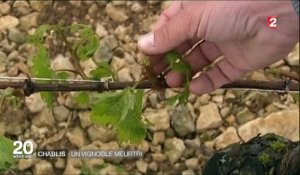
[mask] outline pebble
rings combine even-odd
[[[287,61],[289,65],[294,66],[299,66],[299,43],[297,43],[297,44],[292,52],[290,53],[289,54],[286,59],[286,61]]]
[[[91,1],[90,2],[94,4],[91,4],[89,5],[90,7],[88,11],[88,14],[92,16],[96,16],[99,11],[97,4],[96,4]],[[87,2],[89,1],[85,1],[83,2]]]
[[[185,151],[185,146],[183,141],[177,138],[172,138],[170,139],[166,139],[165,143],[164,144],[164,154],[168,156],[170,162],[173,164],[180,158],[183,153],[184,149]]]
[[[231,107],[225,107],[221,109],[220,112],[221,116],[224,118],[229,114],[231,109],[229,108]]]
[[[102,38],[108,35],[108,33],[104,26],[99,23],[97,23],[96,26],[95,33],[101,38]]]
[[[236,117],[232,114],[231,114],[227,116],[225,120],[227,120],[225,121],[229,123],[227,124],[233,125],[236,121]]]
[[[186,148],[192,148],[199,149],[201,144],[199,137],[196,137],[196,138],[189,140],[188,139],[184,141],[186,146],[188,147]]]
[[[149,165],[149,169],[155,171],[159,170],[158,169],[158,164],[155,162],[151,162]]]
[[[78,114],[80,121],[82,129],[83,128],[85,128],[91,125],[92,125],[92,123],[90,119],[90,112],[88,111],[80,111]]]
[[[127,67],[124,68],[119,71],[118,70],[117,76],[119,81],[133,81],[133,79],[130,72],[132,71]]]
[[[180,105],[176,107],[175,107],[170,110],[171,122],[171,124],[176,133],[180,136],[183,137],[195,131],[195,127],[193,119],[188,109],[185,105]]]
[[[97,4],[101,7],[105,7],[107,5],[108,1],[96,1]]]
[[[125,39],[127,35],[128,31],[128,27],[127,29],[124,25],[120,25],[114,30],[114,34],[118,37],[118,39],[125,41]]]
[[[37,19],[39,14],[38,12],[35,12],[31,13],[25,16],[22,16],[20,19],[20,29],[24,30],[25,31],[29,30],[30,28],[35,27],[39,24],[37,24]]]
[[[60,122],[66,121],[70,113],[70,112],[65,106],[61,105],[57,106],[56,105],[53,109],[54,116],[57,121]]]
[[[35,94],[31,94],[29,97],[25,97],[25,104],[27,108],[28,108],[31,113],[35,113],[40,112],[44,109],[45,109],[47,105],[43,100],[41,97],[40,93],[33,93]]]
[[[10,61],[17,61],[18,60],[19,52],[16,50],[12,51],[8,56],[7,59]]]
[[[142,20],[142,28],[144,32],[149,32],[153,29],[154,25],[157,21],[159,17],[158,15],[154,15],[156,16],[152,16]]]
[[[131,7],[131,10],[134,12],[139,13],[143,11],[144,9],[142,5],[138,2],[134,2]]]
[[[0,50],[0,61],[2,64],[0,65],[4,64],[2,65],[7,64],[7,57],[6,53],[5,53]]]
[[[18,165],[18,169],[22,171],[31,167],[39,161],[39,160],[35,158],[33,159],[20,159]]]
[[[166,137],[164,132],[160,131],[156,132],[154,132],[153,137],[152,143],[155,145],[159,145],[159,144],[163,143]]]
[[[6,66],[2,64],[0,66],[0,73],[7,71],[6,70]]]
[[[47,6],[47,5],[51,5],[52,2],[50,1],[30,1],[30,5],[32,9],[38,12],[42,12]]]
[[[73,64],[71,62],[69,58],[64,56],[60,54],[58,54],[54,59],[51,64],[51,68],[54,70],[67,69],[74,70]]]
[[[75,158],[68,158],[67,163],[67,165],[65,169],[63,174],[67,175],[69,174],[76,175],[80,175],[81,173],[81,168],[82,164],[83,164],[81,159]]]
[[[222,119],[219,113],[219,110],[216,104],[211,102],[208,104],[200,107],[200,114],[198,118],[196,123],[196,127],[197,131],[201,131],[207,129],[211,129],[219,127],[222,123]]]
[[[217,103],[223,103],[223,99],[224,99],[223,95],[216,95],[212,97],[212,100]]]
[[[113,142],[103,143],[100,148],[102,150],[109,150],[111,151],[118,150],[120,149],[119,144],[115,141],[111,141]],[[123,161],[121,160],[125,159],[121,157],[119,158],[114,157],[110,157],[108,158],[104,158],[104,160],[118,164],[121,162]]]
[[[159,153],[153,153],[151,154],[153,161],[155,161],[157,163],[161,163],[167,159],[167,156],[165,154]]]
[[[112,50],[118,47],[119,43],[118,45],[118,41],[116,37],[114,36],[116,35],[107,35],[109,36],[105,36],[102,40],[102,43],[108,46],[109,50]]]
[[[102,164],[104,164],[104,160],[99,158],[90,158],[88,159],[83,159],[84,163],[85,166],[90,169],[93,169],[98,168],[96,167]],[[90,149],[88,150],[93,150],[91,149]]]
[[[24,116],[28,115],[25,113],[24,115],[24,111],[18,111],[14,110],[16,111],[12,111],[8,114],[5,115],[13,116],[14,117],[13,119],[15,120],[6,120],[6,122],[4,118],[5,125],[4,129],[6,134],[11,135],[19,136],[20,135],[24,132],[24,129],[28,127],[30,125],[28,121],[26,119],[24,122]],[[3,114],[2,116],[4,116]]]
[[[201,96],[197,98],[196,103],[195,101],[194,106],[197,110],[198,109],[203,105],[205,105],[209,103],[210,99],[211,98],[209,94],[205,94],[201,95]]]
[[[249,121],[254,119],[255,118],[255,114],[253,114],[246,106],[243,110],[239,111],[236,115],[237,122],[240,124],[243,124]]]
[[[128,19],[128,17],[123,11],[123,10],[117,8],[113,6],[113,5],[109,3],[109,4],[106,5],[105,11],[110,18],[114,21],[119,22],[123,22]]]
[[[140,80],[143,72],[143,67],[139,65],[136,65],[135,63],[131,65],[130,68],[131,72],[130,72],[134,80],[136,81]]]
[[[160,153],[162,150],[162,146],[160,145],[150,145],[150,151],[156,153]]]
[[[164,10],[171,6],[171,4],[174,2],[170,1],[163,1],[161,4],[161,9]]]
[[[200,166],[197,158],[189,158],[191,159],[187,159],[185,162],[185,166],[186,164],[187,168],[192,169],[194,170],[199,168]]]
[[[260,133],[263,135],[269,133],[273,133],[289,139],[293,141],[299,141],[299,109],[294,110],[284,110],[270,114],[264,118],[258,118],[247,123],[241,126],[238,130],[240,135],[243,139],[246,142]],[[230,144],[240,141],[239,140],[234,127],[229,127],[223,133],[213,140],[213,145],[218,149],[224,148]],[[287,126],[289,127],[282,127]]]
[[[89,60],[81,61],[80,64],[83,69],[85,74],[89,76],[90,76],[90,72],[96,68],[97,68],[97,66],[95,62],[91,59],[87,59]]]
[[[78,148],[81,148],[86,143],[84,131],[79,127],[77,127],[70,129],[66,134],[66,135],[70,142]]]
[[[33,124],[39,127],[47,126],[52,127],[54,126],[55,122],[54,118],[51,111],[50,110],[45,108],[46,109],[44,109],[40,112],[33,116],[33,117],[31,121]]]
[[[110,129],[106,128],[102,126],[97,126],[93,125],[91,126],[87,129],[87,133],[89,137],[89,139],[92,141],[96,141],[96,140],[106,143],[104,142],[108,142],[114,140],[116,137],[116,132]]]
[[[188,170],[184,170],[182,173],[182,175],[195,175],[194,171],[190,169],[186,169]]]
[[[0,15],[3,14],[1,15],[8,14],[9,13],[11,8],[9,4],[7,3],[2,3],[4,2],[0,3]]]
[[[29,4],[27,3],[29,2],[23,1],[15,1],[13,5],[13,9],[12,7],[14,14],[16,14],[17,16],[28,15],[26,14],[30,13],[31,9]]]
[[[225,100],[234,99],[236,98],[236,95],[230,91],[227,91],[225,94],[224,98]]]
[[[127,64],[125,59],[117,58],[119,57],[114,57],[112,60],[111,65],[112,69],[116,71],[121,69],[125,67]]]
[[[4,52],[9,53],[13,51],[15,48],[16,50],[16,43],[12,42],[11,43],[7,40],[9,39],[5,39],[1,41],[0,45],[2,48]],[[1,24],[0,27],[1,28]],[[1,32],[1,29],[0,30]]]
[[[145,110],[143,114],[145,118],[146,118],[154,125],[149,128],[154,131],[165,130],[167,130],[170,126],[170,115],[168,113],[167,109],[155,109],[157,110],[149,109],[149,108]]]
[[[225,91],[225,89],[217,89],[212,92],[210,93],[213,95],[224,95]]]
[[[253,71],[251,74],[250,79],[252,80],[265,81],[269,81],[264,72],[262,71]]]
[[[112,51],[119,46],[117,38],[113,35],[108,35],[103,38],[100,43],[99,46],[95,52],[94,56],[95,60],[100,62],[101,61],[110,61],[113,57]]]
[[[137,149],[143,151],[145,153],[149,151],[149,146],[150,148],[149,143],[149,142],[145,140],[143,140],[142,143],[140,143],[137,147]]]
[[[19,19],[13,16],[8,15],[6,16],[1,16],[0,19],[0,31],[4,31],[4,30],[16,27],[20,22],[19,23]]]
[[[119,6],[126,5],[126,1],[120,0],[113,0],[115,1],[111,1],[111,4],[114,6]]]
[[[34,165],[33,170],[33,174],[36,175],[47,174],[51,175],[49,174],[54,174],[53,168],[51,163],[45,160],[42,160],[40,161]]]
[[[66,167],[65,162],[66,161],[62,158],[57,158],[57,159],[54,164],[54,167],[58,169],[64,169]]]
[[[140,171],[142,173],[146,173],[148,169],[148,164],[142,160],[138,160],[137,162],[136,160],[136,166],[139,172]]]
[[[157,0],[147,0],[147,3],[150,5],[155,5],[161,3],[161,1]]]
[[[150,104],[153,108],[157,108],[158,106],[158,99],[157,99],[158,97],[157,93],[151,93],[148,95],[148,99],[150,103]]]

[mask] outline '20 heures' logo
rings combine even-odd
[[[14,141],[13,144],[14,149],[13,152],[13,158],[20,158],[18,159],[25,158],[33,158],[34,146],[32,141],[28,140],[24,142],[20,141]]]

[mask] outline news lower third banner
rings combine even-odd
[[[35,150],[37,151],[30,153],[32,154],[13,154],[13,158],[17,158],[21,159],[25,158],[33,158],[37,157],[38,158],[62,158],[66,157],[79,158],[139,158],[143,157],[143,152],[138,150]]]

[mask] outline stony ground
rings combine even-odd
[[[201,174],[202,168],[206,161],[216,150],[239,140],[235,128],[237,128],[241,137],[246,141],[260,133],[266,133],[273,132],[293,140],[299,140],[299,105],[291,94],[283,95],[273,92],[219,90],[199,97],[191,96],[188,104],[184,106],[172,107],[166,105],[161,99],[161,95],[169,97],[175,93],[171,89],[159,94],[150,92],[144,99],[144,115],[155,125],[149,129],[153,139],[148,138],[140,145],[133,145],[128,147],[145,151],[144,158],[135,160],[125,159],[58,159],[42,160],[36,159],[20,160],[15,171],[17,174],[78,174],[83,173],[82,169],[88,169],[103,174]],[[28,2],[24,1],[0,2],[0,76],[23,76],[27,72],[32,63],[31,58],[34,53],[34,48],[25,42],[26,35],[34,33],[37,26],[47,23],[54,24],[62,21],[67,24],[78,23],[90,24],[101,38],[101,44],[95,55],[95,59],[103,59],[111,61],[111,66],[118,71],[118,77],[120,81],[126,81],[139,80],[143,68],[139,64],[144,56],[138,51],[136,43],[139,36],[151,30],[151,26],[158,18],[160,12],[168,6],[170,2],[139,2],[113,1],[109,3],[102,1],[45,2],[37,1]],[[116,141],[115,132],[111,129],[93,125],[89,119],[89,111],[77,108],[70,99],[72,93],[58,94],[53,113],[49,113],[39,94],[35,94],[25,98],[20,109],[16,110],[4,105],[0,117],[0,133],[15,140],[21,140],[32,139],[39,148],[51,149],[125,149]],[[66,49],[61,46],[51,50],[52,64],[53,69],[72,68]],[[286,58],[270,66],[285,70],[299,70],[299,44],[294,51]],[[260,80],[273,80],[279,78],[260,70],[246,75],[244,78]],[[84,62],[83,66],[86,72],[96,66],[90,62]]]

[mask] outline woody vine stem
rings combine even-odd
[[[100,92],[112,90],[119,90],[134,86],[138,89],[150,89],[157,88],[162,89],[169,88],[167,84],[162,80],[159,85],[154,86],[152,82],[146,80],[141,82],[136,85],[136,82],[110,82],[108,81],[104,82],[100,82],[95,81],[87,82],[84,81],[80,82],[56,82],[54,81],[50,83],[39,83],[33,82],[30,78],[23,81],[25,82],[0,82],[0,89],[12,88],[17,89],[21,89],[25,92],[23,93],[28,96],[36,92],[42,92],[47,91],[51,92],[58,91],[64,92],[73,91],[96,91]],[[239,89],[262,90],[266,90],[282,92],[295,91],[299,91],[299,84],[294,82],[288,81],[266,81],[244,80],[239,80],[241,81],[236,81],[223,86],[220,88],[229,89]]]
[[[79,42],[75,48],[73,48],[71,43],[68,40],[65,34],[65,31],[60,28],[56,26],[52,26],[54,30],[56,30],[58,35],[61,39],[70,53],[71,55],[71,61],[75,69],[73,70],[65,69],[61,70],[57,70],[54,72],[71,72],[80,75],[83,80],[82,81],[64,80],[61,81],[48,79],[47,82],[42,82],[38,79],[32,78],[27,74],[28,78],[23,78],[25,79],[15,77],[18,81],[14,81],[14,77],[11,78],[7,77],[0,77],[0,80],[4,79],[7,81],[0,81],[0,89],[12,88],[17,89],[21,89],[25,92],[23,93],[28,96],[36,92],[43,92],[47,91],[51,92],[56,91],[100,91],[98,92],[113,90],[117,90],[124,89],[128,87],[133,87],[139,89],[164,89],[169,88],[163,78],[158,78],[154,75],[150,75],[147,81],[145,77],[141,81],[127,82],[105,81],[107,82],[99,81],[89,81],[88,76],[84,73],[83,69],[80,64],[80,58],[77,54],[78,48],[84,44],[94,33],[89,33]],[[270,70],[269,72],[288,78],[286,81],[265,81],[245,80],[241,80],[230,83],[221,87],[227,89],[236,89],[259,90],[266,90],[282,92],[295,91],[299,92],[299,76],[297,73],[278,70]],[[192,48],[185,53],[182,57],[185,58],[198,46],[206,40],[201,40],[192,47]],[[160,76],[160,77],[164,77],[165,74],[170,71],[170,66]],[[152,82],[154,76],[157,81]],[[31,80],[38,80],[34,81]]]

